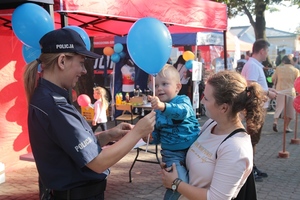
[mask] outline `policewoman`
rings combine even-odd
[[[90,126],[77,110],[71,103],[68,91],[75,86],[79,78],[87,73],[84,63],[86,58],[98,58],[101,56],[87,50],[83,40],[77,32],[67,28],[52,31],[46,34],[40,39],[41,51],[42,53],[38,59],[26,65],[24,76],[24,85],[28,102],[28,125],[30,142],[38,171],[41,184],[45,189],[41,195],[41,199],[104,199],[104,193],[106,185],[106,180],[109,173],[109,168],[126,155],[141,138],[146,136],[153,131],[153,127],[155,122],[155,113],[151,112],[134,126],[126,123],[122,123],[115,127],[106,131],[94,134]],[[120,140],[108,148],[102,149],[107,143],[115,140]],[[41,74],[37,78],[38,65],[41,65]]]

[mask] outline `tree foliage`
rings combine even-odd
[[[288,1],[286,0],[216,0],[217,2],[221,2],[227,4],[228,9],[227,11],[228,15],[228,19],[239,15],[247,15],[248,18],[251,25],[253,26],[255,34],[256,39],[262,38],[266,39],[266,34],[265,32],[266,28],[265,11],[268,10],[273,11],[277,11],[271,6],[285,3]],[[300,8],[300,0],[290,0],[289,2],[294,5],[298,5]]]

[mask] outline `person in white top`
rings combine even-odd
[[[94,133],[99,126],[99,124],[102,130],[103,131],[107,130],[107,118],[106,111],[108,107],[107,93],[105,89],[99,86],[98,86],[93,89],[94,91],[93,95],[96,100],[97,100],[94,104],[94,117],[92,123],[92,129]]]
[[[251,173],[253,165],[253,155],[250,135],[244,129],[240,116],[240,112],[244,112],[248,128],[252,132],[259,128],[260,123],[263,119],[263,109],[261,105],[265,99],[265,97],[261,87],[256,82],[248,86],[246,80],[237,72],[225,70],[212,75],[208,80],[204,92],[204,96],[201,101],[204,105],[206,109],[206,115],[210,118],[203,126],[199,137],[189,149],[187,154],[186,163],[189,174],[189,184],[179,181],[176,167],[173,163],[172,169],[162,169],[162,177],[163,185],[167,188],[171,188],[181,193],[180,199],[189,199],[230,200],[235,198]],[[235,130],[238,130],[236,134],[232,136],[222,143],[227,136]]]
[[[260,39],[254,42],[253,46],[252,55],[244,66],[241,73],[246,79],[248,84],[252,84],[254,82],[260,84],[265,92],[265,94],[268,98],[273,99],[277,97],[277,93],[276,90],[272,88],[268,88],[268,86],[265,74],[263,70],[264,66],[263,67],[262,62],[266,60],[268,55],[270,45],[266,40]],[[259,142],[262,128],[264,123],[264,121],[262,121],[261,127],[255,134],[251,134],[251,139],[253,148],[253,152],[255,156],[256,150],[256,145]],[[254,164],[254,170],[255,180],[259,182],[263,181],[262,178],[268,177],[267,173],[260,171]],[[264,105],[263,106],[265,109],[265,114],[269,105],[269,101],[266,101]]]
[[[272,81],[275,86],[275,88],[278,92],[278,96],[276,99],[276,107],[274,115],[273,130],[278,133],[277,124],[279,118],[284,118],[284,128],[287,133],[294,131],[289,127],[291,121],[295,118],[295,110],[293,104],[293,102],[296,96],[296,91],[294,87],[294,83],[296,79],[300,76],[298,69],[294,67],[293,62],[293,54],[283,56],[282,60],[282,64],[277,67],[272,77]]]

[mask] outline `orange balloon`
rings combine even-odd
[[[114,52],[113,48],[111,47],[105,47],[103,51],[104,54],[108,56],[111,56]]]
[[[189,51],[185,51],[183,54],[183,59],[186,61],[190,60],[194,60],[195,56],[194,56],[193,52]]]

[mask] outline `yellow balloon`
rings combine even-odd
[[[189,51],[185,51],[183,54],[183,59],[186,61],[190,60],[194,60],[195,56],[194,56],[193,52]]]

